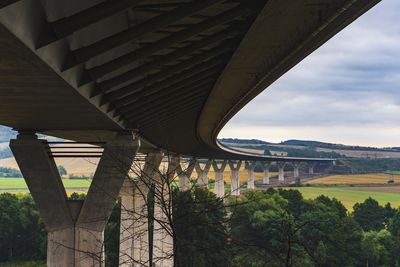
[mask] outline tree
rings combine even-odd
[[[227,241],[227,231],[224,222],[226,214],[222,199],[219,199],[207,189],[195,187],[191,190],[183,191],[174,190],[173,199],[173,223],[175,231],[175,244],[176,248],[175,259],[175,266],[180,267],[191,266],[195,267],[218,266],[224,266],[228,260]]]
[[[391,234],[386,230],[382,230],[378,232],[374,231],[370,231],[365,233],[363,238],[362,245],[363,258],[367,266],[389,266],[391,261],[391,249],[393,245],[393,240]]]
[[[357,221],[364,231],[372,231],[370,230],[377,231],[382,230],[385,226],[385,209],[381,206],[380,206],[378,202],[370,197],[362,203],[356,203],[353,208],[353,215],[355,220]]]
[[[60,176],[62,176],[67,175],[67,171],[64,166],[60,165],[58,165],[57,168],[59,172]]]

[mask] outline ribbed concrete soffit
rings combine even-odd
[[[155,145],[188,155],[218,155],[228,157],[231,153],[221,151],[216,144],[216,137],[220,129],[237,111],[285,72],[378,1],[352,0],[308,0],[300,1],[278,0],[127,0],[113,1],[83,0],[79,1],[57,0],[5,0],[0,3],[0,22],[52,70],[54,75],[65,81],[65,85],[40,83],[37,87],[62,95],[64,104],[72,110],[64,109],[64,126],[60,127],[56,117],[45,114],[46,119],[36,121],[38,129],[60,133],[65,137],[62,129],[91,130],[139,129],[141,135]],[[27,128],[29,124],[22,113],[9,113],[21,119],[5,123],[13,127]],[[15,107],[38,102],[33,95],[41,91],[31,91],[32,98],[19,101],[17,89]],[[47,100],[43,95],[41,105],[51,111],[52,99]],[[33,71],[38,77],[44,73],[44,67]],[[69,116],[74,108],[85,114]]]

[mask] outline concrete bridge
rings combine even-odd
[[[139,172],[151,182],[162,181],[159,170],[163,158],[168,157],[167,177],[178,176],[180,190],[188,190],[190,173],[195,169],[199,176],[197,183],[203,186],[207,184],[207,171],[212,167],[215,171],[215,191],[219,197],[223,195],[223,169],[230,167],[232,183],[231,194],[239,196],[238,168],[244,163],[248,171],[247,188],[254,188],[254,161],[262,162],[264,169],[264,182],[268,183],[268,170],[271,160],[279,163],[279,180],[284,181],[284,163],[294,163],[294,176],[298,175],[298,162],[312,163],[332,160],[259,156],[242,153],[222,147],[217,141],[218,132],[240,109],[287,71],[378,2],[378,0],[316,0],[310,1],[248,0],[78,0],[3,0],[0,4],[0,124],[10,126],[19,131],[19,135],[10,145],[49,233],[47,266],[101,266],[103,254],[103,230],[118,197],[122,196],[123,205],[132,211],[144,208],[146,186],[126,180],[138,155],[142,155],[144,163]],[[102,149],[92,155],[100,158],[92,184],[84,203],[68,200],[54,161],[56,153],[52,152],[49,144],[37,138],[36,133],[51,135],[81,143],[95,144]],[[137,266],[128,260],[151,262],[148,236],[146,224],[136,225],[131,213],[122,214],[122,228],[129,230],[121,233],[120,266]],[[167,234],[162,231],[154,235],[153,254],[164,259],[154,263],[155,266],[172,266],[172,257],[161,257],[170,253],[172,246]],[[180,163],[181,156],[193,158],[188,166]],[[82,154],[67,150],[62,156],[80,156]],[[160,207],[155,204],[155,216],[163,216]],[[195,159],[208,160],[206,164],[199,164]],[[144,233],[135,235],[141,229]]]

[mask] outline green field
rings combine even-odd
[[[22,178],[0,178],[0,190],[4,190],[13,189],[11,190],[18,189],[27,189],[27,186],[24,179]],[[62,179],[63,183],[65,187],[65,188],[69,189],[78,188],[88,188],[90,185],[90,181],[88,180],[74,179],[73,180],[67,179]]]
[[[371,197],[378,201],[382,206],[388,202],[390,202],[393,207],[400,207],[400,194],[398,193],[377,192],[371,191],[361,190],[357,190],[356,187],[348,188],[322,187],[300,187],[292,189],[297,189],[303,194],[304,198],[313,199],[323,194],[323,195],[336,198],[344,204],[348,210],[352,210],[353,204],[362,202],[369,197]]]

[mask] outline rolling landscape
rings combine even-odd
[[[242,139],[221,139],[220,142],[224,145],[244,152],[264,155],[326,158],[337,158],[337,166],[328,168],[325,166],[317,167],[316,175],[310,178],[307,174],[307,167],[304,163],[300,166],[301,186],[297,187],[306,198],[314,198],[322,194],[339,199],[350,211],[355,203],[360,202],[369,197],[373,197],[383,204],[389,202],[396,207],[400,205],[400,148],[396,147],[381,148],[343,145],[312,141],[290,140],[279,143],[272,143],[255,139],[248,140]],[[90,178],[94,172],[99,159],[87,158],[56,158],[56,165],[65,167],[66,173],[63,180],[68,194],[75,192],[84,192],[90,186]],[[8,147],[8,141],[16,135],[9,127],[0,126],[0,168],[18,170],[17,164]],[[0,192],[28,192],[27,187],[23,179],[15,177],[1,177],[0,182]],[[240,184],[245,188],[247,177],[247,172],[242,165],[239,175]],[[230,186],[230,171],[226,167],[224,177],[227,191]],[[277,179],[277,170],[273,163],[271,167],[270,176],[272,182]],[[255,177],[256,184],[261,185],[262,172],[256,168]],[[289,178],[292,174],[292,167],[288,164],[285,168],[285,176]],[[212,168],[208,175],[212,184],[215,175]],[[80,177],[85,179],[69,179],[75,177]],[[195,171],[192,178],[197,178]]]

